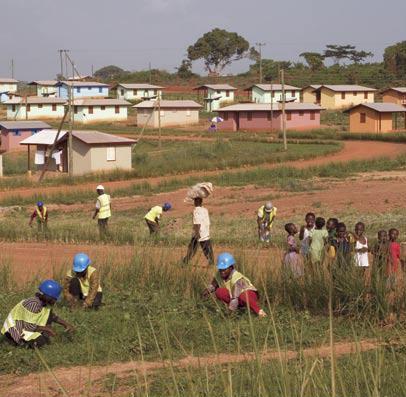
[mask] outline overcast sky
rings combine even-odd
[[[261,0],[40,0],[0,0],[1,37],[0,42],[0,77],[10,77],[10,60],[15,59],[15,77],[21,80],[46,79],[54,78],[60,69],[58,48],[69,49],[80,73],[89,74],[93,63],[95,70],[110,63],[129,70],[147,69],[150,61],[154,68],[161,68],[173,72],[185,55],[187,46],[194,43],[202,34],[216,27],[238,32],[252,44],[259,41],[266,42],[263,52],[264,57],[279,60],[299,60],[298,54],[304,51],[322,51],[326,44],[353,44],[362,49],[373,52],[376,60],[381,60],[384,47],[406,39],[406,0],[291,0],[287,1]],[[248,61],[240,61],[231,66],[226,72],[239,72],[247,69]],[[200,65],[194,65],[194,71],[202,72]]]

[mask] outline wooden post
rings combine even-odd
[[[284,71],[283,69],[279,72],[281,72],[282,95],[282,124],[283,140],[284,150],[287,151],[287,146],[286,127],[286,123],[285,104],[285,92],[284,75]]]
[[[30,162],[31,158],[30,153],[30,146],[32,145],[28,145],[28,149],[27,162],[27,172],[28,176],[31,176],[31,167]]]
[[[159,141],[159,149],[161,149],[161,103],[159,95],[158,98],[158,123]]]

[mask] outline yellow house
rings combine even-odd
[[[350,108],[350,107],[365,103],[374,103],[375,97],[375,89],[356,85],[322,85],[318,86],[308,86],[303,89],[303,102],[312,102],[318,104],[328,110],[341,109]]]
[[[388,103],[393,103],[401,105],[406,106],[406,87],[392,87],[387,89],[382,92],[383,102]]]

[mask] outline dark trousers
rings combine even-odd
[[[100,238],[104,238],[107,234],[108,228],[108,219],[110,218],[106,218],[102,219],[98,219],[98,223],[99,231]]]
[[[149,229],[150,235],[157,234],[158,234],[159,230],[159,225],[155,222],[153,222],[147,219],[145,219],[147,225]]]
[[[73,296],[78,300],[83,300],[86,298],[85,297],[82,293],[79,278],[75,277],[71,279],[69,286],[69,293]],[[91,308],[95,309],[99,308],[102,302],[102,292],[97,292],[96,296],[91,307]]]
[[[200,242],[199,243],[198,238],[194,237],[193,236],[188,246],[187,254],[186,255],[183,259],[183,263],[188,264],[192,258],[193,258],[197,251],[198,244],[200,244],[202,250],[210,265],[214,265],[214,258],[213,251],[210,239],[205,241]]]

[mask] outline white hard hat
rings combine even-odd
[[[96,190],[104,190],[104,186],[102,185],[98,185],[96,188]]]
[[[265,208],[264,208],[266,212],[271,212],[273,208],[273,205],[271,201],[269,201],[265,204]]]

